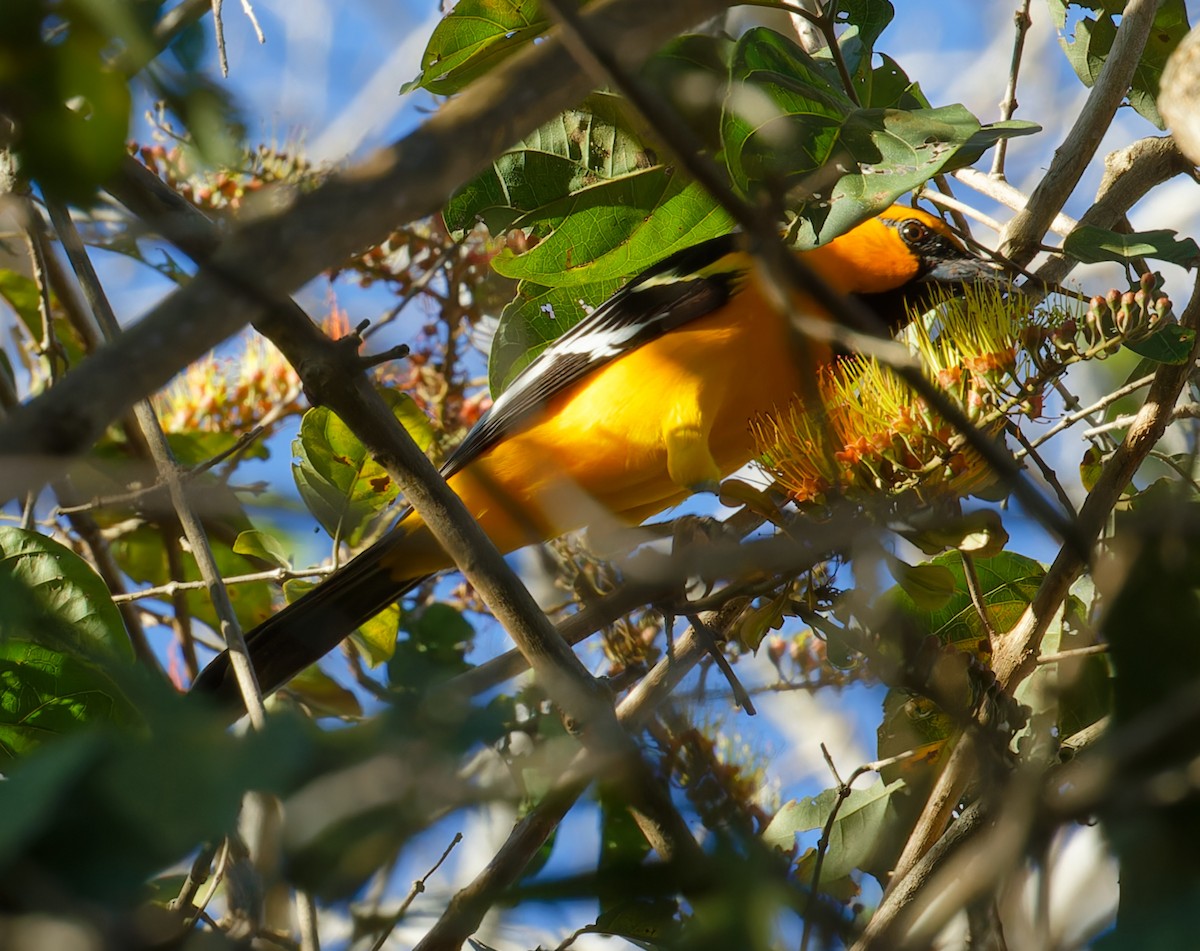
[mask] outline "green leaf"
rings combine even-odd
[[[318,666],[314,663],[288,682],[286,690],[311,709],[316,716],[334,716],[344,718],[360,718],[363,712],[360,702],[353,692],[342,686]]]
[[[192,430],[187,432],[177,432],[167,433],[166,437],[177,462],[183,467],[191,467],[208,463],[218,456],[228,452],[237,445],[243,434],[237,432]],[[260,439],[238,450],[238,459],[266,459],[269,455],[266,442]],[[219,481],[208,477],[207,484],[212,485]],[[238,497],[232,494],[233,500]]]
[[[1195,345],[1196,333],[1194,329],[1168,324],[1146,338],[1125,343],[1125,347],[1135,353],[1156,363],[1181,365],[1189,361]]]
[[[389,681],[396,689],[423,692],[431,686],[468,669],[470,665],[465,660],[466,653],[474,641],[474,630],[463,615],[447,604],[434,603],[418,612],[403,615],[402,627],[410,635],[396,644],[395,651],[388,664]]]
[[[124,156],[131,104],[127,80],[112,64],[111,48],[117,40],[84,4],[60,4],[54,13],[69,25],[53,44],[43,40],[42,4],[28,3],[2,4],[0,14],[0,98],[17,133],[13,149],[24,177],[35,180],[42,188],[71,202],[90,203],[98,185],[112,175]]]
[[[847,230],[935,175],[971,163],[1000,138],[1037,131],[1035,124],[1011,121],[984,127],[960,104],[931,109],[859,109],[829,78],[825,69],[791,41],[767,29],[748,31],[739,41],[731,64],[732,84],[723,119],[724,158],[735,185],[748,192],[765,185],[775,191],[792,188],[787,205],[797,217],[788,232],[795,247],[806,248]]]
[[[969,553],[978,558],[992,557],[1001,553],[1009,538],[998,512],[993,509],[980,508],[952,518],[941,512],[931,512],[929,519],[922,519],[910,530],[902,532],[903,536],[928,555],[935,555],[951,549]]]
[[[140,719],[117,684],[101,667],[68,652],[53,650],[33,642],[6,637],[0,641],[0,764],[24,756],[47,741],[73,733],[90,723],[133,724]]]
[[[829,80],[824,70],[806,53],[780,33],[758,27],[741,36],[734,50],[730,65],[731,85],[723,116],[724,159],[735,184],[747,192],[752,184],[773,178],[798,181],[825,166],[839,149],[840,129],[855,110],[855,103]]]
[[[913,566],[897,560],[889,564],[891,572],[900,586],[916,605],[926,610],[935,610],[947,604],[956,590],[956,577],[945,565],[925,564]]]
[[[836,7],[835,22],[845,25],[854,30],[861,44],[868,50],[873,49],[875,42],[892,20],[895,13],[893,5],[889,0],[842,0]]]
[[[361,625],[352,636],[354,640],[364,651],[369,667],[375,667],[391,659],[394,653],[402,612],[399,604],[392,604]]]
[[[326,407],[309,409],[303,418],[299,435],[293,442],[293,474],[304,503],[330,535],[353,546],[359,543],[376,518],[384,514],[400,492],[389,475],[370,455],[366,448],[343,422]],[[427,419],[407,394],[385,390],[386,396],[398,418],[422,449],[427,448],[432,438],[432,430]]]
[[[676,170],[660,166],[582,189],[539,211],[552,222],[550,232],[534,248],[518,256],[506,249],[492,261],[496,271],[505,277],[528,280],[544,286],[580,285],[630,277],[673,252],[729,231],[733,222],[700,185],[689,183]]]
[[[1087,447],[1079,466],[1079,471],[1081,483],[1086,492],[1091,492],[1095,487],[1103,471],[1104,463],[1104,453],[1095,445]]]
[[[872,66],[870,59],[866,59],[854,76],[854,88],[860,104],[863,108],[898,109],[919,109],[931,107],[917,83],[911,80],[895,60],[885,54],[877,54],[881,62],[878,66]]]
[[[975,565],[982,596],[988,608],[993,628],[1006,632],[1017,621],[1036,593],[1045,572],[1044,567],[1032,559],[1009,551],[991,558],[976,558]],[[893,589],[888,595],[896,606],[910,618],[920,624],[922,632],[936,636],[944,644],[969,644],[978,640],[982,633],[982,625],[967,589],[960,555],[956,551],[933,558],[932,564],[944,566],[955,578],[955,593],[942,607],[930,610],[918,605],[902,588]]]
[[[493,397],[499,396],[511,383],[518,373],[552,342],[581,320],[592,308],[602,303],[625,282],[620,279],[611,279],[591,285],[577,285],[566,287],[548,287],[529,282],[521,282],[516,296],[503,310],[492,343],[488,364],[489,386]]]
[[[680,935],[680,924],[678,920],[679,904],[675,899],[667,897],[640,896],[630,897],[629,891],[618,889],[601,889],[601,897],[614,893],[620,895],[620,899],[608,901],[593,925],[585,930],[589,933],[621,937],[641,948],[675,947]]]
[[[278,539],[274,536],[258,530],[250,530],[239,533],[232,547],[234,553],[255,557],[286,569],[291,567],[291,561],[289,556]]]
[[[545,233],[547,222],[561,218],[561,212],[542,210],[547,206],[590,185],[623,176],[659,165],[652,151],[644,143],[638,116],[623,98],[604,91],[592,93],[579,107],[560,114],[502,153],[487,170],[451,196],[443,213],[448,229],[456,235],[472,227],[481,218],[495,235],[518,225],[538,236]]]
[[[696,34],[686,34],[673,40],[643,65],[641,75],[646,84],[657,90],[689,126],[702,143],[715,153],[720,147],[721,104],[725,97],[728,84],[728,63],[735,43],[727,37]]]
[[[45,741],[74,731],[88,723],[134,723],[139,719],[114,677],[134,657],[127,632],[105,584],[81,558],[49,538],[13,527],[0,527],[0,601],[5,607],[0,619],[0,760],[23,756]]]
[[[83,657],[133,660],[132,648],[120,614],[113,603],[107,587],[86,562],[60,544],[44,536],[13,527],[0,527],[0,574],[7,590],[18,596],[22,588],[30,597],[21,597],[19,610],[12,602],[0,617],[0,638],[41,641],[39,634],[54,635],[44,642],[46,647],[57,650],[69,650]]]
[[[899,779],[887,784],[878,779],[869,787],[852,790],[840,806],[832,826],[822,866],[820,888],[839,882],[856,870],[868,872],[881,880],[885,878],[903,838],[903,831],[897,824],[896,797],[905,798],[905,782]],[[788,803],[776,815],[764,833],[766,843],[783,848],[793,847],[795,833],[823,829],[838,798],[838,791],[830,788],[815,797]],[[796,876],[799,881],[811,884],[816,862],[816,851],[809,851],[797,865]]]
[[[474,79],[489,71],[547,29],[550,23],[541,13],[538,0],[460,0],[453,10],[441,20],[430,38],[422,57],[420,74],[403,91],[418,86],[438,95],[449,95],[459,91]]]
[[[597,867],[599,873],[612,872],[633,868],[641,864],[651,851],[646,839],[625,801],[619,796],[612,795],[608,790],[602,790],[600,797],[600,851]],[[600,907],[601,917],[625,905],[628,896],[602,894]],[[610,927],[616,923],[609,920]]]
[[[1075,228],[1063,241],[1063,251],[1083,263],[1114,262],[1124,264],[1135,258],[1150,258],[1176,264],[1189,269],[1194,268],[1200,260],[1200,247],[1193,238],[1178,239],[1176,231],[1168,229],[1123,234],[1093,226],[1082,225]]]
[[[1121,15],[1125,4],[1092,0],[1085,2],[1049,0],[1051,11],[1060,34],[1059,40],[1070,64],[1083,83],[1089,87],[1093,86],[1110,53],[1118,30],[1113,16]],[[1142,116],[1161,129],[1165,127],[1156,105],[1163,70],[1169,57],[1189,30],[1185,0],[1164,0],[1157,12],[1144,50],[1135,71],[1127,97],[1129,104]],[[1063,35],[1070,6],[1095,12],[1095,17],[1084,16],[1075,24],[1073,41]]]

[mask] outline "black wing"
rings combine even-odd
[[[730,235],[714,238],[672,254],[625,285],[599,307],[556,340],[523,369],[483,418],[476,424],[442,467],[442,476],[449,478],[503,439],[557,393],[600,366],[681,325],[718,309],[736,292],[748,268],[751,258],[739,249],[740,236]]]

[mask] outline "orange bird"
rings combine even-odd
[[[827,346],[797,341],[787,316],[772,304],[755,260],[744,248],[743,235],[717,237],[673,254],[634,279],[548,347],[518,375],[442,467],[443,476],[500,549],[507,552],[585,526],[604,513],[633,525],[700,490],[708,490],[754,457],[755,447],[747,422],[756,415],[785,407],[801,389],[801,377],[832,358]],[[410,511],[389,534],[247,635],[247,645],[264,695],[275,690],[428,575],[453,566],[418,515]],[[910,207],[896,206],[800,257],[838,293],[857,297],[894,331],[904,324],[910,309],[931,301],[935,287],[997,278],[996,266],[969,253],[938,218]],[[227,654],[220,654],[198,677],[192,689],[239,702]],[[800,294],[792,305],[807,316],[830,318],[812,299]]]

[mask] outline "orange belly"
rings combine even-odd
[[[793,336],[753,284],[737,295],[736,304],[695,320],[607,364],[552,398],[539,417],[479,457],[448,482],[501,550],[509,551],[585,526],[603,512],[634,523],[683,499],[689,492],[670,477],[664,421],[681,408],[698,414],[707,430],[707,448],[723,477],[753,459],[755,448],[747,423],[755,415],[785,406],[799,390],[801,366],[811,374],[828,353]],[[412,539],[394,573],[407,578],[449,567],[449,562],[415,515],[400,527]]]

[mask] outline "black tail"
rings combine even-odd
[[[309,593],[260,624],[246,635],[247,647],[263,696],[272,693],[305,668],[329,652],[358,627],[417,585],[423,578],[404,579],[393,574],[391,563],[401,562],[396,553],[406,539],[402,529],[396,529],[336,571]],[[217,656],[198,676],[191,687],[192,692],[212,696],[230,709],[243,707],[227,650]]]

